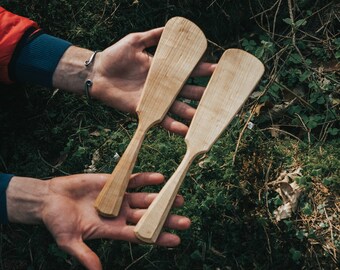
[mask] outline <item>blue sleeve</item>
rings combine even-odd
[[[6,195],[6,191],[10,181],[14,175],[0,173],[0,224],[6,224],[8,223],[7,208]]]
[[[40,32],[24,38],[18,45],[9,66],[9,76],[12,81],[23,83],[31,83],[49,87],[52,87],[52,82],[53,74],[60,60],[64,53],[71,45],[71,43],[62,39]]]

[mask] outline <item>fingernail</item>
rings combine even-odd
[[[179,226],[180,225],[183,226],[190,227],[191,223],[191,220],[185,217],[184,217],[182,218],[178,221]]]
[[[145,200],[147,204],[151,204],[154,199],[155,199],[156,195],[154,194],[148,194],[145,199]]]

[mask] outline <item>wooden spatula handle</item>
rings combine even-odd
[[[155,199],[149,207],[147,211],[142,217],[136,226],[134,230],[137,237],[141,240],[147,243],[155,243],[165,222],[171,208],[175,199],[179,189],[188,170],[192,162],[195,157],[188,150],[187,152],[178,168],[177,169],[170,179],[169,179]]]
[[[96,200],[94,205],[97,210],[100,214],[104,216],[111,217],[118,216],[122,201],[124,197],[125,191],[128,185],[131,174],[139,151],[146,132],[144,125],[139,125],[133,137],[120,160],[101,191]]]

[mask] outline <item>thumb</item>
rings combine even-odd
[[[102,266],[100,261],[97,255],[81,240],[73,239],[74,240],[69,240],[64,244],[58,243],[59,247],[68,253],[73,256],[84,266],[89,270],[102,270]]]
[[[159,41],[164,28],[165,27],[162,27],[154,29],[144,32],[140,33],[140,44],[143,48],[143,49],[151,47],[157,45]]]

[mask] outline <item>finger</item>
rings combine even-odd
[[[194,115],[196,110],[194,108],[187,104],[179,101],[175,101],[171,107],[170,110],[170,112],[178,116],[183,119],[187,120],[191,120],[192,119]]]
[[[180,122],[175,120],[172,118],[168,116],[165,116],[165,117],[161,123],[161,126],[167,130],[176,134],[183,136],[185,136],[188,130],[188,126]]]
[[[80,239],[81,240],[75,240],[77,239],[71,240],[68,239],[63,242],[58,243],[59,247],[68,253],[73,256],[84,266],[88,269],[91,270],[101,270],[102,266],[100,261],[97,255]]]
[[[140,39],[139,41],[142,48],[142,50],[143,50],[150,47],[155,46],[157,45],[159,41],[164,28],[165,27],[162,27],[154,29],[144,32],[138,34],[140,34]]]
[[[88,173],[90,174],[77,174],[65,176],[61,176],[57,177],[51,179],[51,183],[53,183],[53,188],[56,189],[60,189],[61,186],[65,192],[65,190],[66,190],[73,193],[74,195],[75,190],[79,189],[83,191],[84,192],[88,192],[97,191],[101,189],[103,187],[109,176],[109,174],[92,174]],[[59,184],[54,184],[57,183]]]
[[[126,194],[127,198],[130,208],[134,208],[145,209],[149,207],[153,200],[157,197],[157,193],[145,193],[140,192],[136,193],[130,193]],[[173,207],[180,207],[184,204],[184,200],[183,196],[179,195],[177,195],[173,204]]]
[[[180,237],[174,234],[173,234],[166,232],[162,232],[159,236],[155,244],[159,246],[168,247],[175,247],[179,245],[181,241]]]
[[[190,219],[184,216],[177,215],[173,214],[170,214],[166,219],[163,226],[169,228],[169,229],[180,230],[185,230],[189,228],[191,224],[191,223]],[[142,209],[131,209],[128,214],[127,219],[127,221],[131,224],[137,224],[142,217],[146,212],[148,210]]]
[[[179,95],[180,95],[180,97],[186,98],[192,100],[200,100],[202,96],[205,89],[205,87],[192,85],[185,85],[182,89]]]
[[[165,223],[164,226],[171,229],[178,230],[184,230],[188,229],[191,225],[191,221],[189,218],[182,216],[172,214],[174,215],[171,215],[167,218]]]
[[[113,235],[109,235],[106,237],[111,238],[117,240],[122,240],[130,242],[142,244],[146,244],[137,238],[134,232],[135,226],[129,225],[122,229],[118,235],[112,234]],[[180,244],[180,239],[177,235],[166,232],[161,232],[161,233],[157,240],[155,244],[160,246],[169,247],[174,247]]]
[[[193,71],[191,75],[193,77],[210,76],[214,71],[217,65],[218,64],[214,63],[201,62],[197,64]]]
[[[129,183],[128,188],[136,188],[149,185],[156,185],[160,184],[164,182],[164,176],[161,174],[157,173],[153,173],[149,172],[151,173],[143,173],[133,174],[130,179]]]

